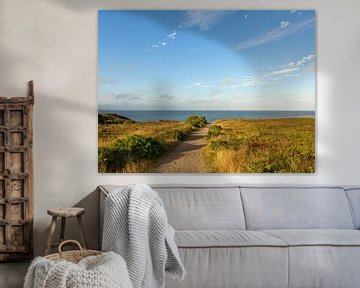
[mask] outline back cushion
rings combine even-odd
[[[352,189],[347,189],[346,192],[350,202],[352,209],[354,217],[356,228],[356,229],[360,229],[360,188],[350,188]]]
[[[276,229],[354,229],[354,224],[351,213],[348,199],[344,190],[340,188],[314,188],[310,187],[302,188],[288,188],[282,187],[276,188],[272,187],[264,188],[245,188],[241,187],[241,195],[243,203],[247,229],[251,230]]]
[[[238,187],[221,187],[217,188],[211,187],[154,187],[163,201],[168,218],[169,223],[177,230],[225,230],[229,229],[236,230],[245,230],[245,224],[240,195],[240,191]]]

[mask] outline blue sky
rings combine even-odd
[[[134,11],[100,10],[98,16],[98,87],[99,109],[120,110],[276,110],[315,110],[315,12],[311,10],[242,10],[234,11],[196,10],[180,11],[174,10]]]

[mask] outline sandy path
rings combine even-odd
[[[162,157],[159,159],[157,167],[154,170],[154,172],[163,173],[203,173],[207,172],[207,168],[201,154],[201,150],[206,144],[205,135],[206,137],[209,127],[203,127],[193,132],[185,141],[181,142],[172,150],[168,152]]]

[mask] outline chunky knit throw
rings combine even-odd
[[[131,281],[134,288],[161,288],[165,286],[165,271],[170,274],[173,278],[181,280],[184,278],[185,272],[179,256],[178,249],[174,241],[174,229],[168,224],[166,213],[164,209],[162,201],[156,191],[152,190],[149,186],[142,184],[137,185],[133,185],[111,192],[105,201],[105,208],[104,223],[102,247],[103,251],[113,251],[121,255],[126,261]]]
[[[132,287],[124,259],[119,255],[112,252],[108,252],[101,255],[87,257],[83,259],[77,264],[63,260],[54,261],[43,257],[38,257],[34,259],[29,268],[25,278],[24,288],[82,288],[94,287],[101,288],[132,288]]]

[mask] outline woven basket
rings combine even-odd
[[[102,252],[94,250],[87,250],[83,249],[81,245],[78,241],[74,240],[68,240],[64,241],[59,245],[58,250],[59,253],[56,253],[45,256],[47,259],[56,261],[57,260],[65,260],[70,262],[77,263],[83,259],[89,256],[94,256],[102,254]],[[62,249],[63,245],[68,244],[70,243],[75,244],[79,247],[79,250],[67,251],[63,252]]]

